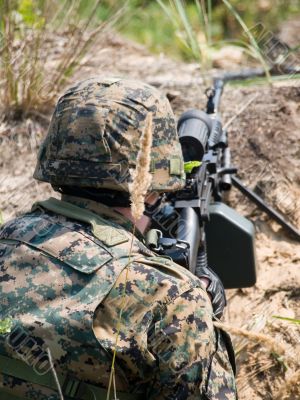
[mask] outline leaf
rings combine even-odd
[[[32,26],[33,26],[36,20],[36,16],[34,10],[33,1],[31,0],[21,0],[19,6],[18,11],[21,16],[22,16],[23,20],[27,25]]]
[[[9,317],[2,320],[0,320],[0,334],[5,334],[11,332],[11,329],[13,324],[13,320]]]
[[[295,319],[286,317],[277,316],[273,316],[273,318],[274,318],[287,321],[291,322],[295,324],[299,324],[300,326],[300,321],[299,319]]]
[[[34,0],[21,0],[19,4],[18,10],[18,14],[21,16],[23,21],[28,27],[33,28],[36,30],[42,29],[45,23],[45,17],[42,16],[43,10],[42,4],[37,4],[39,3],[32,1]]]

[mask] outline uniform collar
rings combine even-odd
[[[81,208],[86,209],[100,216],[105,219],[110,220],[125,228],[127,231],[132,232],[134,231],[134,224],[130,220],[114,209],[96,201],[80,197],[63,194],[61,198],[62,201],[68,202]],[[140,240],[144,241],[143,235],[135,226],[135,234]]]

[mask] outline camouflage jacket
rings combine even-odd
[[[108,386],[114,348],[116,348],[115,377],[117,391],[131,393],[143,393],[145,399],[190,399],[235,400],[236,396],[234,377],[225,344],[219,331],[214,329],[210,302],[200,280],[168,259],[156,256],[143,245],[142,236],[132,237],[130,223],[111,209],[92,201],[68,197],[63,202],[53,199],[51,203],[59,207],[63,204],[72,206],[73,212],[88,211],[91,218],[89,222],[53,210],[45,203],[38,204],[31,212],[5,224],[0,231],[0,320],[10,318],[12,326],[10,333],[0,335],[0,354],[24,360],[41,374],[49,367],[47,352],[49,348],[56,372],[66,373],[78,379],[104,388]],[[31,399],[60,399],[55,390],[2,373],[0,368],[0,386],[13,393]],[[132,249],[129,257],[131,241]]]

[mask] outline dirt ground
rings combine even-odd
[[[229,201],[230,205],[253,222],[256,229],[256,246],[259,271],[257,284],[251,288],[228,291],[228,306],[225,321],[232,327],[249,329],[255,333],[268,335],[285,349],[283,356],[274,351],[274,345],[262,336],[253,341],[238,334],[234,336],[237,353],[238,371],[237,381],[241,400],[300,399],[300,343],[299,326],[276,319],[274,315],[300,319],[300,245],[233,188]],[[239,166],[239,175],[244,182],[258,193],[272,206],[286,215],[288,220],[299,228],[300,222],[300,81],[290,81],[286,83],[278,83],[272,86],[226,87],[222,102],[223,121],[228,121],[237,114],[243,105],[252,99],[251,104],[229,125],[228,130],[234,165]],[[140,46],[112,35],[94,48],[90,58],[85,59],[72,81],[96,75],[107,76],[124,76],[141,79],[157,86],[168,95],[177,116],[188,108],[205,108],[204,82],[197,64],[186,64],[173,61],[164,56],[153,56]],[[19,213],[29,209],[33,201],[53,195],[47,185],[34,182],[32,176],[38,146],[47,129],[47,120],[37,121],[29,118],[22,123],[2,122],[0,126],[0,206],[5,221]]]

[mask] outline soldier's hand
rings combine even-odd
[[[197,267],[197,275],[200,279],[206,286],[206,290],[209,295],[210,296],[215,317],[219,319],[222,317],[224,309],[226,305],[226,296],[225,292],[224,287],[220,279],[215,272],[214,272],[208,267]]]

